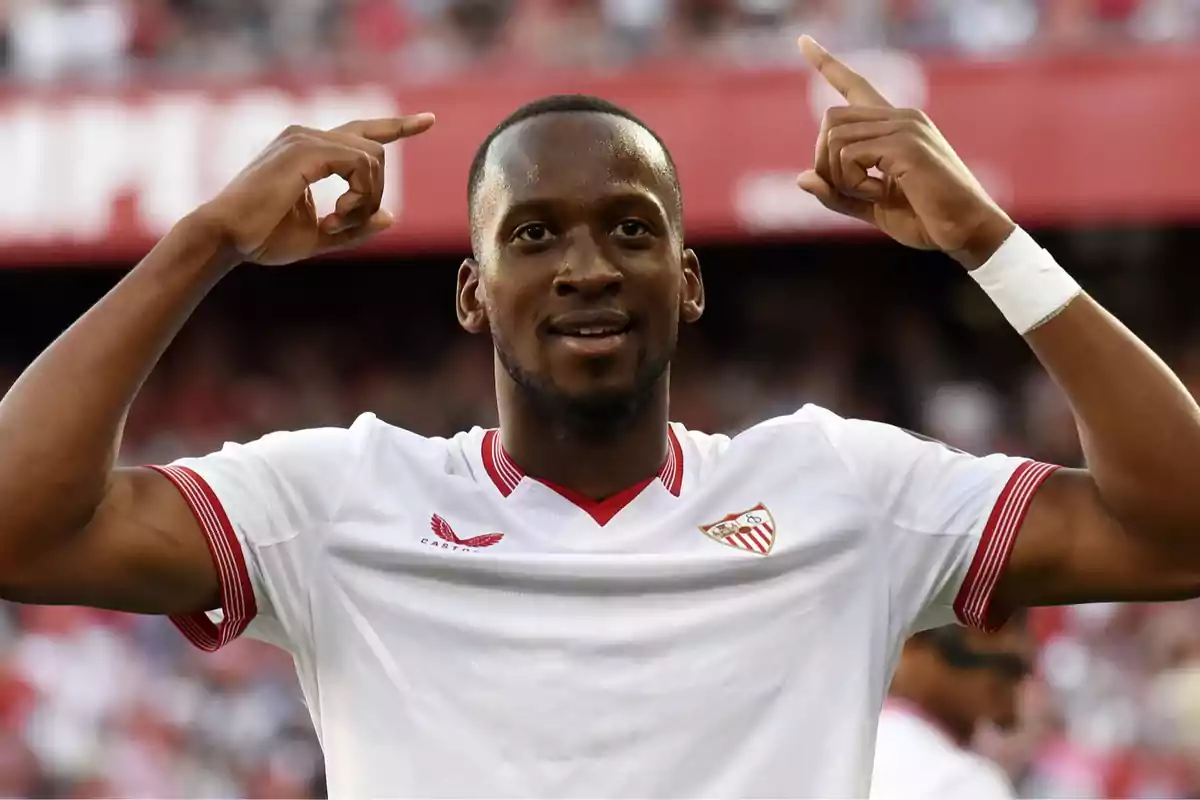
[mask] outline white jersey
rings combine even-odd
[[[603,502],[591,502],[524,475],[503,450],[497,432],[476,429],[449,439],[420,437],[364,414],[349,428],[279,433],[162,469],[187,498],[209,539],[222,582],[223,616],[217,623],[204,614],[174,620],[193,643],[210,650],[245,632],[290,649],[325,757],[330,796],[646,797],[863,796],[868,792],[876,725],[900,646],[911,631],[955,620],[983,626],[999,621],[990,599],[1036,487],[1054,467],[999,455],[976,458],[879,423],[847,420],[811,405],[797,413],[758,425],[733,438],[669,426],[668,456],[659,476]]]
[[[870,798],[874,800],[944,800],[949,797],[975,800],[1012,800],[1016,796],[1009,778],[997,764],[960,746],[941,728],[912,706],[897,701],[888,701],[880,718]]]

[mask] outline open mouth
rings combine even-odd
[[[593,355],[602,355],[616,349],[627,339],[627,335],[633,326],[629,315],[615,311],[591,311],[589,312],[574,312],[562,315],[553,319],[548,326],[548,332],[557,339],[578,352]]]
[[[553,335],[586,338],[599,338],[622,335],[627,332],[631,326],[627,323],[622,325],[597,326],[599,325],[573,327],[567,326],[563,327],[552,326],[550,331]]]

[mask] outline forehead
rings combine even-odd
[[[670,167],[663,149],[649,132],[636,123],[614,115],[594,112],[551,112],[517,123],[500,134],[490,147],[477,197],[478,209],[483,216],[499,213],[514,204],[526,202],[589,202],[617,189],[641,191],[653,195],[666,210],[674,203]]]

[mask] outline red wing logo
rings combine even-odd
[[[499,542],[504,536],[500,533],[489,533],[466,539],[462,539],[457,536],[449,524],[439,515],[434,514],[431,519],[431,529],[435,536],[449,543],[465,547],[476,548],[489,547]]]
[[[775,540],[776,526],[772,516],[762,503],[746,511],[728,515],[719,521],[699,528],[709,537],[728,546],[761,555],[766,555],[770,553]]]

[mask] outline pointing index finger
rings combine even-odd
[[[353,121],[333,129],[334,131],[352,134],[382,144],[386,144],[421,133],[431,128],[435,121],[434,114],[426,113],[390,118],[385,118]]]
[[[859,105],[891,107],[891,103],[862,76],[833,56],[811,37],[803,34],[799,39],[799,46],[807,61],[834,88],[851,104]]]

